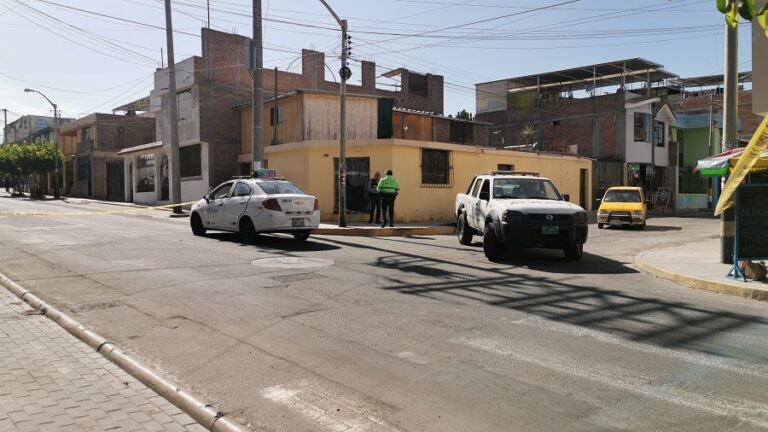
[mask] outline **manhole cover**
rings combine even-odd
[[[279,268],[306,268],[323,267],[333,265],[334,261],[329,259],[296,257],[277,257],[273,258],[265,258],[253,260],[251,264],[262,267]]]

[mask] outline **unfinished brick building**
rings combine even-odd
[[[237,160],[250,159],[250,155],[240,155],[240,114],[233,107],[251,103],[252,78],[244,63],[250,39],[238,35],[202,28],[202,56],[193,56],[176,64],[181,178],[181,201],[189,201],[198,198],[220,182],[242,172],[251,172]],[[170,152],[170,134],[168,94],[168,68],[156,70],[154,88],[151,93],[151,109],[157,120],[157,143],[152,146],[141,146],[121,152],[124,158],[127,171],[126,200],[147,203],[169,201],[168,171]],[[392,99],[395,107],[407,108],[439,114],[443,113],[443,76],[414,73],[404,69],[388,72],[387,76],[401,80],[398,91],[383,90],[376,87],[376,65],[364,60],[361,64],[361,85],[347,84],[348,94],[375,95]],[[263,75],[265,99],[294,90],[312,90],[339,91],[339,83],[325,80],[326,63],[324,53],[302,49],[301,60],[301,74],[264,68]]]
[[[592,183],[592,197],[601,197],[607,187],[626,184],[644,186],[650,193],[666,183],[664,171],[669,165],[669,131],[676,121],[672,112],[651,90],[653,85],[662,85],[676,76],[663,70],[661,65],[639,58],[635,58],[478,84],[476,86],[477,120],[492,123],[490,138],[491,145],[522,150],[565,152],[593,158]],[[580,203],[588,209],[592,203]]]

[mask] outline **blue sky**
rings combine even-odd
[[[474,87],[476,83],[627,58],[641,57],[664,65],[666,70],[684,77],[723,73],[723,17],[709,0],[327,0],[337,13],[348,20],[355,59],[376,61],[379,73],[402,66],[415,71],[442,74],[445,78],[445,113],[455,113],[463,108],[475,112]],[[8,108],[10,122],[22,114],[51,114],[50,106],[38,95],[22,92],[26,86],[40,90],[60,106],[64,116],[80,117],[96,111],[108,112],[116,106],[149,94],[154,69],[160,65],[161,49],[165,49],[163,0],[0,0],[0,33],[5,51],[0,69],[0,108]],[[318,0],[263,0],[265,67],[300,71],[300,50],[305,47],[325,51],[329,70],[338,71],[339,34],[336,22]],[[206,0],[173,0],[176,61],[200,53],[200,28],[206,20]],[[210,0],[211,24],[214,29],[251,35],[251,0]],[[742,22],[740,34],[740,70],[751,70],[751,47],[749,25]],[[353,68],[352,84],[360,81],[359,69]],[[335,79],[329,71],[326,78]]]

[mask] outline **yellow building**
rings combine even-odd
[[[382,104],[374,97],[353,96],[348,101],[348,123],[352,129],[347,140],[347,207],[350,221],[368,221],[366,183],[378,170],[382,175],[391,168],[401,188],[395,207],[395,222],[453,221],[456,194],[466,190],[473,176],[493,170],[535,171],[553,180],[563,194],[568,194],[573,202],[588,208],[591,201],[591,159],[569,155],[498,149],[483,146],[434,141],[443,134],[448,142],[454,138],[472,142],[485,142],[487,132],[482,123],[464,121],[423,113],[420,121],[411,123],[432,132],[432,140],[401,139],[392,136],[403,130],[402,113],[385,106],[382,114]],[[282,129],[291,138],[279,144],[265,146],[265,152],[268,166],[320,200],[322,220],[334,220],[337,216],[336,204],[339,146],[337,136],[338,96],[320,93],[298,92],[280,103],[293,114],[282,113],[282,122],[276,130],[279,135]],[[242,147],[240,162],[245,163],[250,159],[251,110],[249,106],[241,111]],[[273,133],[270,129],[270,103],[265,103],[265,142],[272,142]],[[475,130],[469,140],[467,134],[469,129]],[[441,134],[441,130],[458,132]],[[390,123],[381,126],[386,117]],[[389,137],[381,137],[383,129]],[[412,126],[407,135],[414,133]]]

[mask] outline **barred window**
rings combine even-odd
[[[179,149],[180,161],[180,177],[192,177],[201,175],[201,144],[182,147]]]
[[[421,171],[422,185],[427,186],[451,186],[451,175],[450,152],[445,150],[425,149],[421,149]]]
[[[137,192],[154,192],[155,188],[155,154],[146,154],[138,156],[137,165]]]

